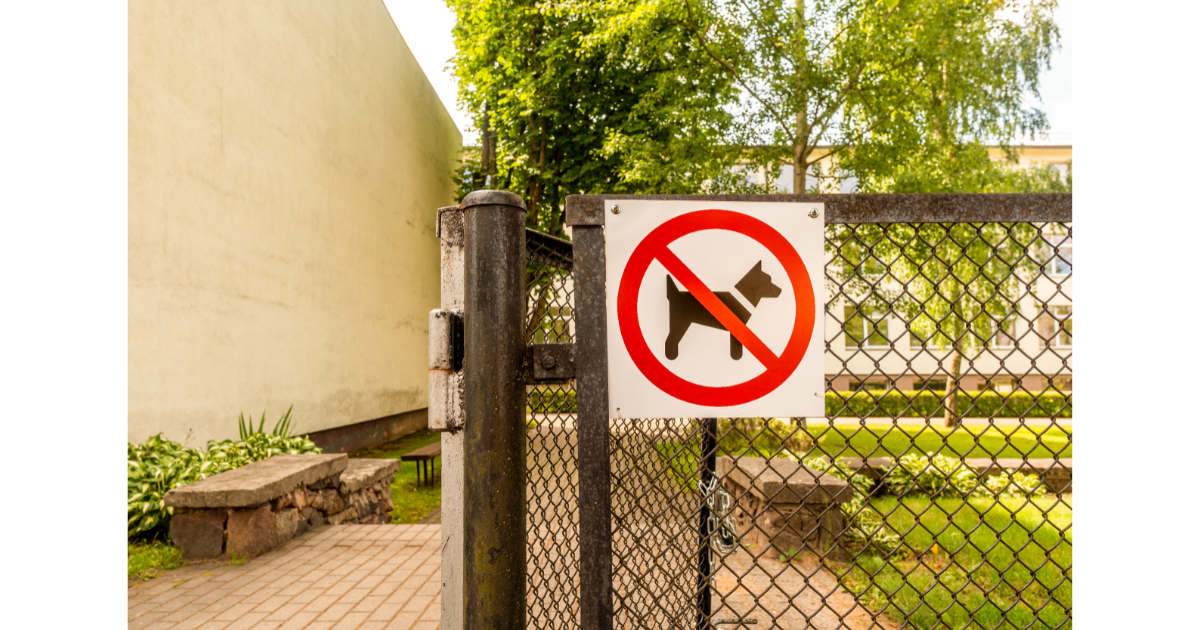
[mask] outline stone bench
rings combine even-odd
[[[718,457],[716,470],[734,505],[734,513],[741,536],[755,545],[757,553],[769,547],[783,555],[807,549],[822,555],[831,551],[834,558],[839,553],[837,543],[844,530],[844,519],[839,505],[853,499],[853,488],[846,482],[784,458]]]
[[[171,540],[183,551],[184,558],[224,558],[257,556],[304,532],[308,527],[342,523],[387,523],[392,506],[390,486],[400,461],[387,459],[351,459],[345,454],[280,455],[246,465],[167,492],[164,498],[166,505],[176,509],[170,523]]]
[[[1056,460],[1052,458],[1036,458],[1025,460],[1018,458],[968,458],[963,462],[981,477],[999,474],[1003,471],[1033,473],[1038,475],[1049,492],[1059,494],[1070,491],[1073,467],[1071,458],[1063,458]],[[843,459],[847,467],[880,483],[883,476],[893,465],[893,459],[889,457],[862,458],[848,457]]]

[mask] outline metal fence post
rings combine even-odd
[[[464,389],[464,599],[464,630],[524,630],[526,617],[526,434],[524,389],[521,372],[524,353],[525,277],[525,205],[518,195],[500,191],[478,191],[468,194],[462,203],[465,230]]]
[[[586,214],[574,207],[572,196],[567,198],[567,223],[573,226],[576,342],[577,435],[579,485],[580,581],[580,626],[582,630],[611,630],[613,626],[612,574],[612,537],[611,520],[606,297],[605,288],[605,244],[603,212]]]

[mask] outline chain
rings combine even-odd
[[[715,554],[728,555],[738,548],[738,535],[737,526],[732,514],[732,503],[730,497],[718,480],[714,476],[707,485],[702,480],[698,482],[698,490],[704,498],[709,511],[708,519],[709,541],[709,547]]]

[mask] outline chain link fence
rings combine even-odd
[[[619,419],[610,422],[614,628],[1063,628],[1071,626],[1072,236],[1070,223],[833,223],[826,227],[825,335],[826,413],[824,418]],[[578,521],[572,384],[529,385],[529,627],[578,627]],[[528,246],[528,343],[568,343],[573,340],[569,244],[531,234]]]
[[[527,422],[529,427],[527,447],[527,528],[529,539],[527,550],[527,623],[530,628],[578,628],[579,553],[577,448],[575,430],[575,391],[573,382],[543,382],[527,385]],[[571,273],[573,260],[571,243],[528,230],[526,243],[526,272],[527,300],[526,345],[574,343],[573,288]]]

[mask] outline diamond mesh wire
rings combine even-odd
[[[573,382],[561,384],[537,384],[527,386],[528,419],[527,468],[527,625],[531,628],[577,628],[579,624],[578,590],[579,586],[578,489],[575,423],[575,390]],[[529,230],[527,234],[527,313],[526,344],[574,343],[572,248],[571,243]]]
[[[623,419],[611,423],[614,611],[617,628],[944,628],[1062,628],[1071,626],[1071,224],[832,224],[826,230],[826,419]],[[719,522],[725,494],[739,544],[725,551],[704,523]],[[710,473],[720,480],[719,490],[701,491],[697,483]],[[713,567],[702,575],[705,554]]]

